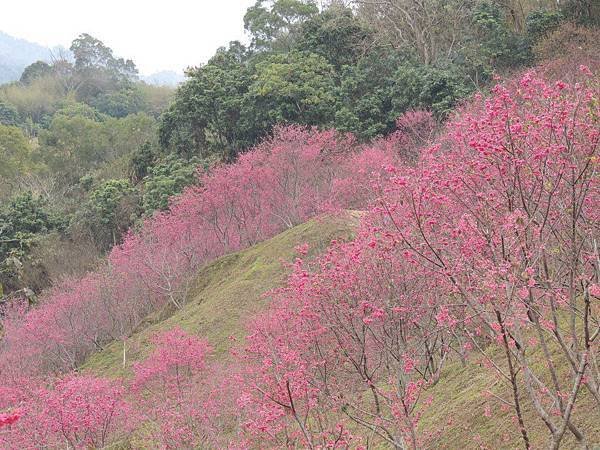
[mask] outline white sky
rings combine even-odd
[[[181,71],[188,66],[192,66],[206,61],[219,46],[225,45],[232,40],[247,40],[243,28],[243,17],[247,8],[254,4],[255,0],[0,0],[0,30],[13,36],[51,47],[61,45],[68,48],[72,40],[79,34],[85,32],[99,39],[111,48],[116,56],[133,59],[142,74],[148,74],[161,70]]]

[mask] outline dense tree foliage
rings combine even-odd
[[[8,184],[20,174],[26,173],[31,168],[31,146],[19,128],[15,126],[7,126],[0,124],[0,159],[3,163],[0,166],[0,175],[4,183]],[[8,186],[0,186],[0,197],[8,191]]]
[[[54,229],[60,229],[66,225],[53,213],[43,199],[28,192],[12,197],[9,202],[0,209],[0,291],[8,291],[23,288],[21,281],[23,266],[29,250],[40,236]]]
[[[397,0],[371,2],[356,0],[352,8],[336,2],[320,8],[312,1],[288,0],[267,1],[259,0],[245,15],[245,27],[253,39],[248,49],[234,42],[229,49],[221,49],[210,62],[188,71],[188,81],[178,89],[175,101],[160,122],[162,148],[184,155],[212,155],[229,160],[268,134],[277,123],[296,123],[351,131],[364,140],[393,131],[395,118],[412,108],[429,108],[442,120],[451,109],[475,90],[484,89],[496,72],[517,69],[533,62],[532,47],[556,28],[568,15],[550,4],[531,9],[489,0],[440,2],[435,0],[414,3]]]
[[[43,61],[38,61],[32,64],[31,64],[25,68],[20,78],[20,82],[27,85],[31,84],[35,79],[41,78],[50,74],[53,70],[51,65]]]
[[[190,157],[194,155],[205,157],[213,150],[226,155],[233,155],[253,142],[247,136],[252,134],[251,123],[244,123],[243,112],[243,101],[251,82],[251,74],[245,65],[245,49],[239,44],[234,43],[227,49],[222,49],[203,67],[192,69],[188,72],[189,81],[178,89],[174,102],[162,117],[159,134],[159,138],[162,146],[183,156]]]
[[[47,274],[60,277],[56,267],[75,267],[70,264],[57,264],[53,267],[44,266],[54,260],[50,253],[61,254],[81,263],[81,271],[89,266],[89,256],[108,250],[142,214],[142,195],[145,174],[137,177],[130,172],[130,161],[141,146],[146,144],[153,156],[144,172],[167,156],[157,151],[157,119],[170,101],[172,90],[150,86],[137,81],[137,70],[134,63],[114,56],[111,49],[90,35],[84,34],[75,39],[72,46],[73,59],[58,56],[50,63],[39,61],[25,68],[20,81],[0,87],[0,200],[5,211],[12,208],[11,198],[30,194],[63,225],[56,231],[50,226],[32,232],[22,223],[12,222],[11,227],[24,226],[13,231],[27,237],[19,247],[19,278],[4,284],[4,295],[14,289],[29,286],[38,291],[53,281]],[[168,189],[163,189],[165,196],[179,192],[184,187],[180,175],[174,176],[178,181]],[[9,254],[3,249],[0,264],[8,263]],[[150,205],[158,205],[156,201],[146,204],[146,214],[151,214]],[[81,257],[73,253],[78,244],[81,248]],[[64,245],[65,253],[56,247],[60,241]],[[193,177],[187,176],[186,182],[191,183]],[[164,208],[166,198],[159,201]],[[39,280],[31,279],[35,273]]]
[[[142,198],[142,207],[146,215],[151,215],[154,211],[167,209],[169,205],[169,199],[182,192],[184,188],[194,183],[201,162],[193,157],[190,161],[179,158],[175,155],[170,155],[162,161],[155,163],[149,170],[144,181],[144,188]]]
[[[256,50],[269,50],[277,52],[287,52],[293,48],[298,37],[302,23],[318,14],[319,10],[314,0],[257,0],[254,6],[248,9],[244,17],[245,28],[252,36],[252,48]]]
[[[127,179],[112,179],[103,182],[90,191],[86,205],[79,212],[79,216],[73,220],[84,224],[89,233],[92,240],[103,250],[108,250],[119,242],[121,237],[133,223],[138,214],[137,207],[138,203],[133,188]]]
[[[83,33],[71,43],[72,59],[58,54],[52,63],[37,61],[25,69],[20,81],[0,87],[0,150],[3,180],[0,195],[4,200],[20,192],[33,191],[70,224],[67,239],[89,239],[103,251],[123,236],[124,228],[168,205],[168,198],[194,182],[194,165],[208,168],[220,161],[230,162],[268,136],[280,124],[298,124],[351,132],[361,143],[399,131],[397,118],[416,109],[427,109],[440,122],[471,92],[484,89],[497,71],[510,71],[542,59],[557,59],[557,49],[576,43],[559,51],[594,67],[595,30],[564,21],[592,24],[595,11],[593,4],[569,2],[559,8],[550,3],[534,4],[485,0],[442,2],[431,0],[413,5],[402,0],[331,2],[320,3],[304,0],[259,0],[245,13],[244,25],[251,38],[248,48],[237,41],[219,49],[205,65],[188,69],[186,82],[177,89],[172,101],[170,89],[153,87],[137,81],[137,69],[133,61],[115,56],[110,48],[94,37]],[[108,181],[127,179],[131,185],[126,216],[103,223],[99,215],[90,213],[90,195]],[[571,64],[557,63],[547,69],[559,73]],[[94,239],[95,231],[104,229],[102,238]]]

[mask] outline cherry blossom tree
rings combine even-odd
[[[75,448],[101,448],[126,436],[128,430],[126,426],[129,408],[123,397],[123,387],[116,382],[90,376],[78,375],[71,375],[54,382],[52,387],[40,386],[32,390],[18,413],[10,416],[13,424],[7,433],[0,433],[0,443],[3,448],[54,448],[58,447]]]

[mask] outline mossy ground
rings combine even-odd
[[[510,385],[502,380],[495,369],[486,368],[482,358],[474,355],[464,363],[455,360],[444,369],[438,383],[430,389],[427,395],[432,395],[433,403],[424,412],[419,427],[422,433],[440,433],[430,440],[429,448],[442,449],[511,449],[524,448],[522,439],[513,409],[502,405],[498,397],[509,402],[513,401]],[[579,429],[583,431],[593,449],[600,449],[600,409],[585,387],[581,387],[573,414],[573,421]],[[522,374],[518,374],[519,388],[525,424],[533,449],[549,448],[549,433],[546,426],[536,413],[524,389]],[[556,345],[552,350],[552,357],[565,390],[570,390],[570,377],[568,364]],[[530,363],[534,372],[549,384],[544,368],[546,361],[541,351],[530,353]],[[486,349],[487,355],[507,373],[505,354],[500,346],[493,345]],[[568,429],[560,447],[566,449],[575,449],[579,447]],[[481,394],[489,390],[495,396],[485,396]],[[490,410],[492,416],[486,417],[486,405]]]

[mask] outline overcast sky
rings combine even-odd
[[[72,40],[79,34],[85,32],[98,38],[111,48],[116,56],[133,59],[142,74],[148,74],[162,70],[180,71],[189,66],[205,62],[219,46],[226,45],[230,40],[247,40],[243,28],[243,14],[256,0],[0,0],[2,8],[0,15],[0,30],[11,35],[51,47],[61,45],[68,48]]]

